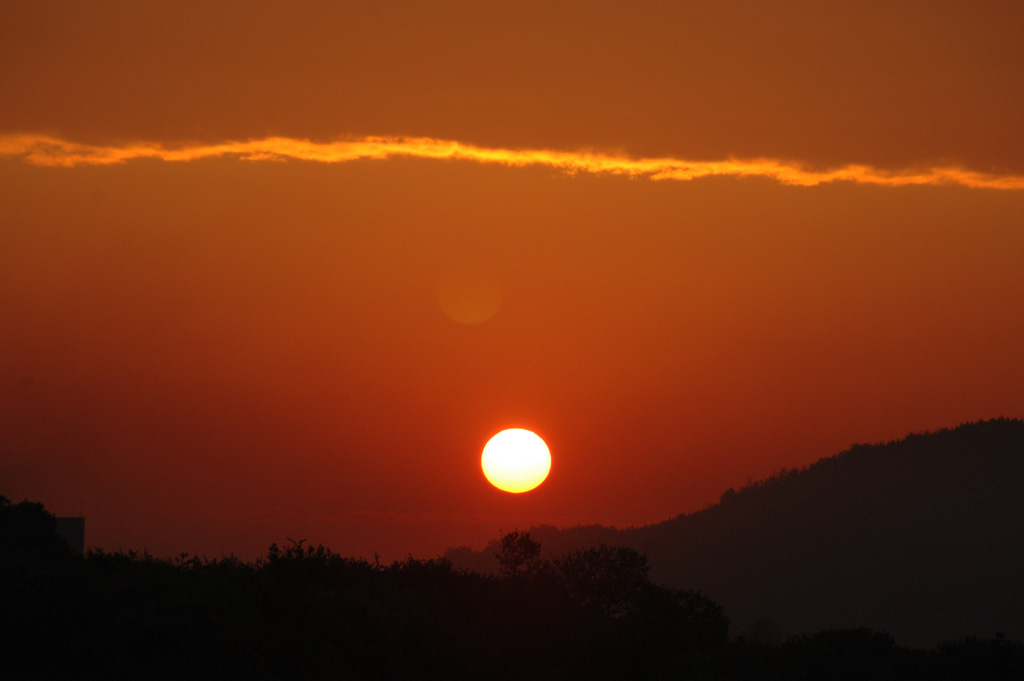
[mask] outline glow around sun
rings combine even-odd
[[[549,449],[543,440],[533,432],[525,429],[515,428],[501,431],[492,437],[484,447],[481,462],[484,474],[489,482],[496,487],[507,492],[518,493],[529,491],[540,485],[547,478],[551,465],[551,458]]]

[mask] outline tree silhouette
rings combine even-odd
[[[68,547],[57,531],[56,519],[44,508],[43,504],[26,500],[14,505],[7,497],[0,495],[0,550],[9,555],[14,553],[39,557],[52,557],[68,553]]]
[[[565,581],[571,598],[585,608],[592,609],[607,617],[621,617],[639,608],[646,590],[652,587],[648,577],[648,567],[646,557],[631,548],[602,546],[573,552],[553,561],[557,571]]]
[[[500,550],[496,555],[499,562],[501,576],[505,578],[513,578],[526,575],[536,571],[540,563],[541,545],[530,537],[529,533],[515,530],[507,534],[502,534],[500,538]]]
[[[347,679],[486,678],[496,681],[530,678],[599,680],[630,678],[657,679],[1020,679],[1024,673],[1024,646],[1002,635],[993,640],[965,639],[931,651],[899,648],[891,636],[868,629],[828,630],[778,643],[741,637],[730,642],[724,609],[697,591],[672,589],[650,582],[646,556],[630,548],[600,546],[541,560],[541,543],[520,530],[501,536],[503,577],[460,570],[444,559],[409,559],[386,566],[340,555],[323,546],[290,540],[251,564],[234,558],[212,560],[184,554],[164,560],[145,553],[91,551],[85,556],[35,549],[53,545],[45,508],[37,504],[15,505],[0,497],[0,648],[0,679],[100,678]]]

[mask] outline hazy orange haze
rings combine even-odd
[[[91,545],[253,556],[287,535],[363,556],[428,555],[535,523],[649,523],[703,507],[732,486],[866,442],[980,418],[1024,415],[1024,190],[1023,11],[1010,3],[894,2],[828,7],[809,2],[630,3],[586,2],[460,3],[6,3],[0,10],[0,478],[0,495],[40,500],[59,513],[85,515]],[[479,451],[495,431],[516,426],[538,431],[552,448],[552,475],[534,492],[508,496],[488,486],[480,471]],[[471,299],[484,293],[496,311],[478,325],[453,321],[438,302],[439,288],[453,282]]]

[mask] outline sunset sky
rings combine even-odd
[[[1000,1],[774,2],[735,1],[313,2],[63,2],[8,0],[0,6],[0,495],[42,502],[58,515],[85,515],[90,546],[252,557],[290,536],[369,558],[427,557],[537,523],[645,525],[706,507],[727,490],[849,447],[984,418],[1024,413],[1024,4]],[[551,447],[551,477],[536,490],[515,496],[490,487],[480,469],[480,451],[493,433],[510,426],[534,429]]]

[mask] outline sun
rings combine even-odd
[[[483,450],[481,461],[484,474],[490,483],[501,490],[514,493],[526,492],[539,486],[547,477],[551,466],[550,452],[546,444],[537,434],[525,429],[514,428],[500,431],[488,441]]]

